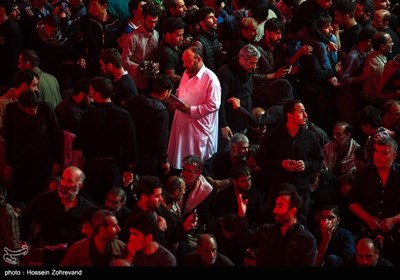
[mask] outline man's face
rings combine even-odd
[[[157,17],[153,17],[149,15],[147,15],[144,21],[144,25],[145,29],[149,32],[153,32],[158,22],[158,15]]]
[[[165,34],[167,42],[173,46],[181,46],[184,38],[183,37],[184,33],[184,29],[178,29],[171,33],[167,33]]]
[[[217,18],[216,18],[214,13],[209,13],[211,14],[208,14],[204,20],[205,21],[201,21],[200,24],[204,30],[209,32],[216,31],[217,29]]]
[[[281,225],[285,223],[290,220],[291,215],[289,207],[289,201],[290,197],[287,195],[282,195],[277,197],[276,201],[276,205],[273,211],[274,218],[276,223]]]
[[[175,0],[176,7],[170,9],[171,15],[174,17],[180,17],[184,16],[187,10],[184,0]]]
[[[56,35],[56,34],[59,29],[57,26],[51,26],[47,24],[45,24],[44,27],[44,32],[48,37],[52,37]]]
[[[270,45],[276,46],[279,45],[282,39],[282,30],[278,29],[280,30],[272,31],[265,31],[265,37],[267,41]]]
[[[350,134],[345,132],[345,126],[343,125],[337,125],[334,127],[333,134],[333,141],[336,143],[334,144],[340,147],[348,144],[350,140]]]
[[[115,213],[119,211],[124,205],[124,204],[122,201],[122,197],[120,196],[114,195],[110,193],[109,193],[106,198],[105,203],[105,209],[111,211]]]
[[[330,209],[325,209],[320,212],[319,221],[320,223],[320,227],[323,227],[329,224],[335,228],[336,228],[339,223],[339,219],[335,213]]]
[[[107,65],[101,60],[100,61],[101,71],[105,76],[106,77],[111,79],[112,81],[114,78],[112,72],[108,69]]]
[[[90,0],[88,9],[88,13],[94,17],[100,19],[107,9],[107,4],[101,5],[99,2],[99,0]]]
[[[359,4],[357,3],[355,8],[354,15],[355,20],[359,23],[361,23],[367,20],[368,20],[369,16],[370,16],[369,13],[366,13],[362,4]]]
[[[335,16],[334,19],[337,24],[341,27],[343,27],[348,18],[348,15],[346,14],[342,14],[337,10],[334,11]]]
[[[299,103],[294,106],[294,109],[292,113],[288,113],[288,119],[289,119],[296,124],[300,126],[305,125],[308,117],[305,111],[305,108],[303,104],[301,103]]]
[[[231,153],[234,158],[240,161],[241,161],[245,160],[248,153],[249,143],[247,142],[240,142],[236,144],[231,146]]]
[[[28,88],[34,92],[38,92],[39,90],[39,80],[35,77],[34,77],[29,85],[29,87]]]
[[[331,23],[327,23],[329,24],[324,25],[321,29],[322,34],[328,38],[330,38],[332,34],[333,29],[331,25]]]
[[[181,175],[184,180],[186,185],[188,184],[192,184],[196,183],[201,173],[195,165],[193,165],[185,163],[183,166]]]
[[[390,146],[384,146],[375,144],[374,147],[374,152],[373,157],[374,163],[377,169],[380,170],[389,170],[392,165],[395,158],[396,158],[396,154],[393,148],[390,148]]]
[[[190,50],[186,50],[183,54],[182,59],[184,68],[185,68],[187,72],[190,77],[196,74],[200,70],[201,66],[200,61],[202,60],[201,59],[196,57],[194,53]]]
[[[243,58],[245,57],[240,57],[239,59],[239,63],[241,67],[242,67],[245,72],[251,72],[256,69],[259,58],[255,57],[250,57],[249,59]]]
[[[242,176],[236,179],[234,179],[232,180],[236,188],[240,193],[244,193],[248,192],[251,188],[251,185],[252,179],[250,175],[248,176]]]
[[[257,32],[257,26],[252,24],[249,24],[248,26],[242,29],[241,30],[241,35],[247,40],[251,42],[255,42],[254,41],[258,33]]]
[[[159,208],[162,202],[162,188],[156,188],[152,191],[154,192],[148,197],[147,196],[146,206],[153,211]]]
[[[121,229],[118,224],[118,220],[113,216],[108,216],[107,218],[106,216],[107,225],[105,228],[103,238],[109,241],[111,241],[117,239],[118,235],[121,231]]]
[[[373,248],[372,244],[367,244],[363,242],[360,242],[356,247],[356,261],[358,266],[359,266],[371,267],[376,266],[379,256],[379,252],[375,252],[374,246]]]
[[[200,256],[202,260],[205,265],[211,265],[215,263],[217,256],[217,246],[216,242],[212,239],[208,240],[204,240],[201,245],[202,246],[198,246],[197,251]]]
[[[389,112],[385,114],[385,118],[389,123],[394,125],[399,123],[400,121],[400,104],[395,104],[391,106]]]
[[[19,7],[18,9],[18,5],[14,5],[13,7],[13,11],[10,13],[9,17],[13,20],[17,22],[18,21],[20,21],[21,17]]]
[[[374,13],[374,16],[372,21],[372,25],[376,30],[381,31],[386,28],[387,23],[384,19],[384,13],[378,11]]]
[[[392,52],[393,46],[394,44],[392,38],[389,34],[385,34],[385,36],[386,42],[384,46],[385,46],[385,52],[384,52],[385,54],[388,53]]]
[[[71,171],[71,169],[67,169],[63,172],[58,189],[58,193],[60,198],[62,199],[71,201],[75,200],[75,199],[79,192],[80,186],[83,184],[79,180],[78,176]]]

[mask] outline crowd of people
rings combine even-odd
[[[0,248],[5,250],[0,266],[100,267],[121,266],[236,267],[268,266],[273,267],[313,267],[400,266],[400,158],[397,153],[400,136],[400,4],[386,0],[98,0],[0,0]]]

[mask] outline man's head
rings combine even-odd
[[[185,22],[180,18],[168,18],[166,22],[164,38],[168,44],[174,47],[181,46],[183,42],[184,29],[186,26]]]
[[[381,126],[382,119],[380,113],[378,109],[372,106],[367,106],[369,107],[365,107],[357,114],[356,121],[360,126],[360,127],[365,134],[369,136],[375,133],[377,129]]]
[[[317,26],[318,28],[325,37],[330,38],[332,34],[333,30],[332,25],[332,20],[331,16],[327,14],[324,14],[317,18]]]
[[[92,223],[91,223],[93,230],[94,235],[100,237],[104,241],[110,242],[118,238],[118,234],[122,231],[118,224],[118,221],[113,212],[106,210],[99,210],[93,214],[92,219]]]
[[[340,121],[341,122],[337,122],[334,128],[333,133],[333,140],[336,146],[341,147],[349,145],[351,138],[352,138],[353,128],[351,125],[346,122]]]
[[[71,202],[75,200],[79,192],[83,185],[83,183],[85,179],[85,175],[82,170],[81,170],[77,167],[71,166],[67,168],[63,172],[58,189],[58,194],[61,200],[65,200]]]
[[[47,37],[50,38],[54,37],[58,33],[60,32],[60,19],[58,15],[54,14],[50,14],[46,16],[44,23],[44,32]]]
[[[204,164],[203,160],[198,156],[196,155],[189,155],[184,158],[183,161],[182,173],[181,175],[185,182],[187,186],[191,184],[191,186],[195,184],[199,178],[202,172]]]
[[[171,77],[167,75],[163,74],[160,74],[156,77],[151,79],[152,90],[151,94],[156,96],[159,100],[164,100],[168,99],[173,89],[174,85],[174,83]]]
[[[109,191],[105,200],[105,209],[113,212],[116,213],[122,209],[125,205],[127,199],[127,195],[124,190],[120,187],[113,187]]]
[[[173,200],[173,201],[178,202],[182,200],[184,195],[186,191],[186,187],[185,182],[182,177],[176,176],[170,176],[167,180],[165,185],[165,189],[171,196]]]
[[[373,0],[374,2],[374,4],[375,10],[382,9],[390,10],[389,9],[391,4],[389,0]]]
[[[183,17],[186,13],[187,9],[185,5],[185,1],[183,0],[164,0],[164,5],[166,10],[170,17]]]
[[[247,192],[251,189],[252,179],[251,175],[251,171],[249,167],[243,164],[237,164],[231,168],[231,176],[232,182],[235,188],[239,193],[243,193],[243,194]]]
[[[152,32],[154,31],[159,19],[162,13],[161,7],[157,4],[153,2],[149,3],[146,3],[142,8],[142,13],[144,22],[143,23],[144,27],[148,32]]]
[[[90,80],[90,94],[93,99],[95,103],[101,103],[105,100],[107,100],[112,97],[111,96],[113,92],[113,85],[110,79],[103,77],[95,77]]]
[[[151,212],[155,211],[161,204],[162,200],[162,189],[163,185],[157,177],[149,175],[145,175],[140,178],[136,189],[136,193],[138,198],[138,202],[143,210]]]
[[[362,23],[368,20],[372,19],[375,9],[373,0],[358,0],[356,5],[355,7],[354,16],[356,21],[361,24]]]
[[[136,19],[136,17],[140,17],[138,18],[143,19],[142,11],[142,7],[146,4],[146,1],[140,0],[130,0],[128,4],[128,8],[131,15]]]
[[[130,233],[129,242],[128,246],[133,246],[139,250],[143,250],[145,248],[150,244],[158,239],[158,233],[159,231],[157,221],[155,217],[152,213],[145,212],[141,212],[134,215],[129,218],[126,223]]]
[[[389,33],[378,31],[380,32],[375,33],[375,34],[372,39],[372,48],[376,51],[380,52],[380,53],[385,55],[386,54],[392,52],[392,49],[394,44],[390,34],[387,34]]]
[[[200,256],[202,260],[203,266],[210,266],[214,264],[216,260],[217,256],[217,242],[214,236],[210,234],[203,234],[198,238],[197,243],[197,247],[196,251]]]
[[[188,47],[184,52],[182,56],[183,65],[186,70],[187,74],[191,77],[195,75],[196,75],[203,65],[203,62],[202,53],[200,49],[196,47]]]
[[[384,137],[380,139],[374,144],[374,149],[373,160],[375,165],[378,170],[390,170],[391,167],[396,157],[397,153],[398,144],[397,143],[392,137]]]
[[[368,26],[362,29],[359,34],[359,44],[364,44],[365,46],[364,50],[365,49],[368,52],[372,50],[372,39],[375,34],[377,31],[375,28]]]
[[[396,125],[400,123],[400,100],[390,99],[386,101],[385,102],[382,107],[382,112],[384,124],[385,127],[391,129]]]
[[[210,7],[205,6],[197,10],[196,14],[197,20],[199,24],[201,29],[207,32],[212,32],[217,30],[217,18],[216,18],[214,9]]]
[[[268,44],[272,46],[275,46],[279,45],[282,39],[283,25],[281,22],[278,18],[271,18],[265,22],[264,29],[265,35],[265,39]]]
[[[337,23],[342,27],[347,28],[351,27],[354,23],[354,13],[356,2],[351,0],[338,0],[340,1],[336,1],[334,5],[335,21]]]
[[[122,63],[122,59],[121,55],[117,49],[113,48],[108,48],[103,51],[100,56],[100,63],[101,69],[105,76],[111,79],[115,79],[114,73],[115,75],[116,70],[119,70],[123,68]]]
[[[250,72],[256,69],[258,61],[260,57],[260,53],[256,47],[250,44],[246,44],[240,51],[238,57],[239,64],[245,72]]]
[[[249,11],[249,16],[252,17],[257,20],[258,24],[264,21],[268,18],[269,10],[269,5],[267,0],[249,0],[248,3],[247,7]]]
[[[388,10],[384,9],[378,9],[380,10],[376,10],[373,17],[372,26],[379,31],[383,31],[387,28],[388,28],[390,23],[389,22],[391,17],[391,13]]]
[[[291,222],[295,220],[298,216],[303,203],[302,199],[295,190],[283,190],[279,192],[279,193],[276,199],[276,205],[273,211],[274,218],[276,223],[280,225],[286,224]]]
[[[286,122],[292,124],[299,126],[302,126],[306,124],[306,121],[308,117],[306,111],[305,113],[305,108],[301,100],[295,99],[290,99],[285,102],[285,103],[283,107],[284,115]]]
[[[103,21],[105,15],[107,15],[108,0],[90,0],[88,6],[88,13],[95,18],[101,21]]]
[[[18,104],[20,108],[21,108],[23,112],[29,115],[35,115],[37,114],[37,110],[40,103],[36,93],[30,90],[25,90],[19,95],[18,100]]]
[[[91,96],[90,95],[90,80],[88,79],[80,79],[74,86],[73,91],[71,95],[75,103],[85,108],[86,108],[89,103],[93,101]]]
[[[378,246],[375,241],[369,238],[360,238],[356,243],[355,250],[356,258],[356,262],[358,266],[371,267],[375,267],[379,258],[379,251]]]
[[[239,24],[240,29],[240,32],[241,36],[250,42],[254,42],[257,35],[257,29],[258,25],[257,21],[253,18],[249,17],[245,17],[240,20],[240,26]]]
[[[19,57],[18,64],[18,69],[22,70],[23,69],[31,69],[35,67],[38,67],[40,62],[40,59],[37,53],[33,50],[29,49],[26,49],[22,51]]]
[[[230,155],[231,161],[235,163],[244,162],[246,158],[248,151],[249,145],[249,141],[247,136],[241,133],[236,133],[231,139],[229,144],[230,150]]]
[[[319,223],[321,228],[326,226],[331,227],[335,230],[339,224],[340,220],[339,210],[337,206],[333,205],[324,205],[320,208],[319,213]]]
[[[14,81],[15,86],[15,90],[17,90],[19,94],[20,93],[26,90],[30,90],[36,92],[38,92],[39,88],[39,76],[37,73],[30,69],[25,69],[17,71]]]

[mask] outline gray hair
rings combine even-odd
[[[245,135],[241,133],[237,133],[235,134],[234,134],[230,141],[229,145],[230,149],[231,147],[236,145],[242,142],[247,143],[249,143],[248,137]]]
[[[252,57],[260,58],[261,55],[259,51],[255,46],[251,44],[248,44],[243,47],[242,48],[239,53],[239,57],[242,57],[247,60],[251,58]]]

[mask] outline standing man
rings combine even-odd
[[[127,38],[122,50],[122,59],[124,67],[132,77],[134,80],[139,93],[148,93],[149,89],[149,77],[145,76],[140,70],[140,65],[144,62],[154,60],[159,40],[159,34],[155,28],[156,24],[157,24],[162,11],[159,5],[155,3],[148,3],[143,6],[142,11],[144,21],[141,26],[130,33]]]
[[[121,56],[117,49],[113,48],[105,49],[100,56],[100,64],[102,71],[108,78],[112,79],[113,83],[114,91],[112,96],[112,100],[114,104],[120,107],[125,108],[126,103],[133,97],[138,96],[138,92],[134,81],[127,71],[123,68]]]
[[[90,94],[93,98],[95,108],[86,112],[82,117],[81,126],[76,139],[76,149],[81,150],[85,158],[85,172],[87,176],[87,180],[85,184],[85,190],[98,205],[103,202],[108,192],[112,186],[121,186],[129,184],[133,179],[133,173],[136,161],[136,136],[133,122],[129,113],[113,104],[111,100],[111,95],[113,91],[113,86],[110,79],[102,77],[96,77],[91,80],[90,89]]]
[[[176,95],[184,102],[175,112],[174,118],[171,131],[168,148],[169,161],[174,168],[180,169],[183,158],[189,155],[197,155],[201,157],[203,161],[207,160],[213,154],[217,151],[218,141],[218,112],[221,101],[221,85],[216,75],[202,63],[203,62],[201,50],[195,47],[189,47],[183,54],[183,62],[186,70],[183,75]]]
[[[229,142],[232,136],[236,133],[241,133],[246,134],[248,125],[235,111],[231,105],[227,103],[227,99],[233,97],[239,98],[242,107],[248,111],[252,111],[253,76],[252,71],[256,69],[257,63],[260,56],[260,53],[256,47],[250,44],[246,44],[240,51],[238,56],[231,60],[231,62],[223,67],[221,69],[218,73],[218,77],[221,84],[221,105],[219,115],[220,128],[221,128],[219,140],[219,151],[229,150]]]
[[[306,121],[308,117],[303,104],[300,100],[290,99],[284,104],[283,112],[286,120],[286,124],[273,129],[267,132],[261,141],[260,146],[256,154],[257,165],[264,169],[269,178],[269,188],[267,208],[268,214],[272,211],[274,199],[279,191],[277,188],[282,183],[289,183],[295,185],[299,194],[303,200],[302,214],[307,217],[311,193],[310,182],[310,176],[321,168],[323,159],[322,152],[316,137],[314,133],[305,127]]]

